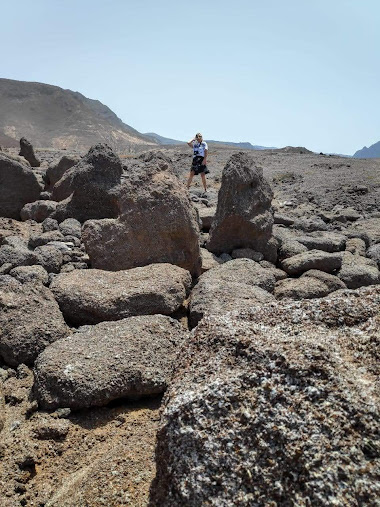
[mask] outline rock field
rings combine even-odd
[[[181,506],[375,506],[380,498],[379,388],[380,290],[380,159],[355,159],[312,153],[302,148],[252,151],[210,144],[208,190],[205,196],[197,178],[189,192],[185,186],[192,152],[184,145],[120,157],[106,144],[96,144],[87,153],[36,149],[24,138],[20,141],[21,151],[11,148],[0,151],[0,507]]]

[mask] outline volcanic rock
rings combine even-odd
[[[275,284],[275,278],[270,269],[264,269],[257,263],[249,259],[236,259],[220,265],[208,271],[201,276],[197,284],[192,291],[189,305],[190,313],[189,320],[191,327],[195,327],[198,323],[206,314],[219,315],[224,315],[225,312],[238,308],[248,308],[257,303],[267,303],[275,299],[270,292],[273,292]]]
[[[82,222],[89,219],[114,217],[118,216],[117,193],[117,187],[120,183],[122,171],[122,165],[118,156],[114,154],[111,148],[105,144],[99,144],[92,147],[84,158],[76,165],[65,171],[62,177],[53,187],[52,200],[60,201],[55,213],[51,216],[60,222],[68,218],[74,218]]]
[[[30,203],[25,204],[20,213],[21,220],[25,221],[28,220],[34,220],[37,222],[42,222],[52,214],[56,209],[57,205],[57,201],[45,200],[37,200],[36,202]]]
[[[41,283],[44,285],[48,285],[48,272],[40,265],[34,265],[30,266],[19,266],[12,269],[9,274],[15,278],[21,283],[34,282]]]
[[[0,216],[12,218],[19,220],[21,210],[26,203],[33,202],[38,199],[41,189],[36,177],[31,168],[13,160],[3,153],[0,153]]]
[[[371,259],[377,262],[379,269],[380,267],[380,243],[379,243],[372,246],[367,250],[366,255]]]
[[[330,273],[340,268],[342,264],[342,255],[339,253],[330,253],[318,250],[311,250],[283,260],[281,264],[282,269],[290,275],[297,275],[309,270],[313,269]]]
[[[251,157],[243,153],[238,153],[231,157],[223,171],[221,187],[219,191],[217,209],[210,231],[210,238],[205,248],[218,255],[224,252],[229,253],[238,248],[248,248],[263,253],[265,258],[270,261],[276,261],[277,253],[276,243],[272,237],[273,215],[271,204],[273,193],[269,184],[263,177],[263,170],[255,166],[254,161]]]
[[[39,167],[41,163],[40,162],[36,157],[34,151],[33,145],[24,137],[23,136],[20,140],[20,149],[19,156],[23,157],[29,162],[32,167]]]
[[[0,354],[5,362],[11,366],[16,366],[21,363],[31,364],[42,350],[50,343],[67,335],[68,330],[58,306],[50,290],[40,284],[28,283],[22,284],[7,274],[0,278]]]
[[[80,239],[81,237],[81,225],[79,221],[73,218],[68,218],[59,224],[59,229],[64,236],[73,236]]]
[[[86,326],[80,331],[49,346],[39,357],[35,365],[35,393],[40,406],[45,409],[54,409],[60,407],[79,408],[104,405],[115,399],[122,398],[131,398],[162,393],[166,388],[175,365],[175,354],[178,346],[188,334],[176,320],[162,315],[132,317],[114,322],[103,322],[94,326]]]
[[[88,221],[83,225],[82,238],[93,267],[113,271],[127,269],[159,262],[177,265],[189,271],[193,276],[199,276],[201,268],[201,260],[198,240],[199,230],[196,213],[189,199],[185,188],[173,172],[170,159],[159,153],[150,152],[140,157],[135,166],[131,166],[125,175],[118,199],[120,214],[118,219]]]
[[[229,313],[224,317],[211,317],[204,320],[181,348],[178,355],[180,362],[165,397],[156,450],[157,476],[151,487],[151,507],[169,507],[188,505],[373,505],[378,499],[378,480],[375,460],[380,400],[375,384],[380,372],[378,363],[380,290],[372,288],[353,292],[342,291],[329,298],[295,302],[284,301],[253,307],[250,311]]]
[[[289,298],[294,299],[307,299],[324,297],[333,292],[340,289],[345,289],[346,285],[336,276],[317,270],[311,270],[302,274],[300,278],[296,279],[290,278],[279,281],[276,285],[274,293],[277,299]]]
[[[346,285],[349,289],[355,289],[364,286],[380,284],[380,273],[375,261],[358,255],[353,255],[346,251],[343,256],[343,262],[340,270],[338,276]]]
[[[81,159],[78,157],[66,156],[66,155],[61,158],[59,162],[48,167],[48,168],[43,178],[45,183],[46,189],[51,191],[53,187],[62,177],[66,171],[77,164]]]
[[[117,320],[136,315],[162,314],[169,315],[176,311],[183,303],[190,289],[191,279],[189,272],[177,266],[166,264],[154,264],[123,271],[111,272],[94,269],[83,271],[77,270],[61,274],[54,279],[51,288],[67,321],[77,325],[98,323],[102,321]]]
[[[17,236],[8,236],[3,240],[3,244],[0,248],[0,266],[3,264],[11,264],[12,267],[29,265],[38,264],[38,259],[36,255],[33,251],[29,249],[25,241],[21,237]]]

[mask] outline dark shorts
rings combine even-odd
[[[202,163],[204,158],[205,157],[198,156],[194,157],[192,162],[191,171],[193,171],[195,175],[202,174],[200,173],[208,174],[209,172],[207,166]]]

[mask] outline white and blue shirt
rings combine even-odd
[[[205,150],[208,150],[208,146],[206,142],[204,141],[203,141],[200,143],[196,141],[194,141],[193,144],[193,153],[194,151],[193,157],[200,156],[204,157],[205,155]]]

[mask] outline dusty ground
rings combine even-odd
[[[134,402],[122,402],[102,408],[72,412],[62,409],[52,413],[38,412],[31,400],[32,372],[22,365],[16,372],[11,369],[0,371],[3,378],[10,376],[4,381],[5,415],[4,427],[0,435],[0,503],[1,507],[30,506],[63,506],[67,507],[92,506],[147,505],[150,484],[155,474],[154,448],[160,398]]]

